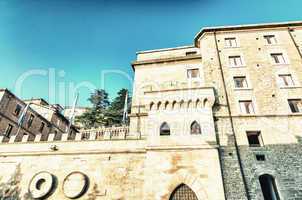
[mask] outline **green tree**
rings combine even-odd
[[[127,97],[128,97],[127,100],[128,103],[127,108],[128,108],[127,113],[129,113],[130,112],[131,98],[127,89],[123,88],[117,94],[117,96],[112,102],[108,108],[105,113],[105,118],[108,126],[116,125],[120,125],[122,124],[124,109],[126,94],[128,94]],[[127,119],[126,123],[130,122]]]
[[[95,92],[91,94],[90,98],[88,98],[88,99],[92,105],[92,108],[90,108],[82,115],[75,118],[76,122],[83,124],[84,128],[88,129],[93,128],[104,126],[106,125],[105,114],[106,109],[107,109],[110,104],[108,97],[108,93],[104,90],[100,90],[95,90]]]
[[[95,90],[95,92],[91,94],[90,98],[88,99],[92,104],[94,109],[97,110],[105,110],[110,104],[108,97],[108,93],[103,89],[99,90]]]

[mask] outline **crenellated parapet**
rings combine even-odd
[[[145,104],[148,111],[161,110],[167,110],[190,109],[197,109],[212,108],[215,101],[214,93],[213,88],[199,87],[195,87],[197,88],[193,88],[187,89],[188,88],[178,89],[171,89],[163,91],[164,90],[156,91],[151,91],[145,92],[146,102]]]
[[[19,136],[14,135],[8,138],[5,136],[1,135],[0,138],[0,144],[3,143],[3,144],[12,143],[20,143],[35,142],[33,143],[40,142],[44,142],[65,141],[87,141],[108,140],[118,140],[137,139],[133,137],[135,136],[130,136],[129,133],[129,128],[128,126],[125,126],[121,127],[116,127],[104,128],[94,129],[84,130],[72,136],[66,133],[62,134],[58,137],[57,135],[53,133],[49,134],[47,138],[42,137],[42,134],[38,134],[34,136],[25,135]]]

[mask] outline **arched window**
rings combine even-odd
[[[179,104],[179,108],[182,109],[184,108],[184,101],[182,99]]]
[[[191,134],[201,134],[201,128],[199,124],[195,121],[193,122],[192,123],[190,129],[191,130]]]
[[[151,102],[150,106],[150,110],[153,110],[154,108],[154,102]]]
[[[188,109],[192,109],[193,105],[192,100],[189,100],[187,106]]]
[[[264,174],[259,177],[259,180],[261,187],[264,199],[265,200],[280,200],[277,189],[274,177],[268,174]]]
[[[195,108],[197,108],[197,109],[201,107],[200,103],[201,105],[201,103],[199,99],[196,100]]]
[[[169,199],[170,200],[198,200],[197,196],[196,195],[192,190],[191,188],[184,184],[179,185],[175,190],[174,190]]]
[[[165,122],[161,124],[163,125],[160,126],[160,135],[170,135],[170,129],[169,125]]]
[[[164,107],[165,110],[168,109],[169,103],[170,102],[166,101]]]
[[[161,107],[161,102],[158,102],[157,105],[157,109],[158,111]]]
[[[208,98],[204,99],[203,103],[203,107],[208,107],[208,99],[206,99]]]
[[[176,106],[177,102],[175,101],[173,101],[172,105],[172,109],[176,109]]]

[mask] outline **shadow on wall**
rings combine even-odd
[[[218,92],[216,88],[214,90],[215,101],[213,107],[213,113],[218,112],[221,108],[222,104],[220,104]]]

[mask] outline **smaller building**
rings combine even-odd
[[[41,134],[41,140],[47,140],[49,134],[51,133],[55,134],[55,139],[59,140],[62,134],[68,132],[70,133],[70,137],[73,137],[77,131],[73,124],[71,127],[67,118],[61,113],[62,111],[58,105],[53,106],[43,99],[38,99],[26,100],[24,101],[20,99],[7,89],[0,89],[0,135],[5,136],[4,141],[9,141],[10,136],[16,136],[16,141],[21,141],[24,135],[28,135],[29,141],[34,140],[35,136]]]

